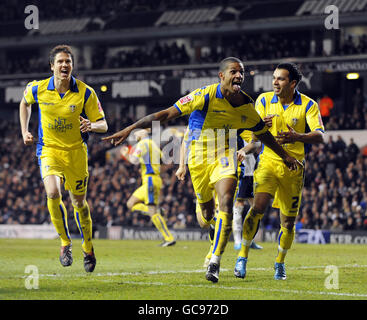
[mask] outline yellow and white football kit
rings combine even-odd
[[[134,149],[132,156],[138,158],[141,166],[142,185],[132,194],[142,202],[136,204],[132,207],[132,211],[139,211],[145,214],[149,214],[149,210],[148,206],[154,206],[158,209],[161,189],[162,187],[162,180],[160,176],[160,167],[161,151],[154,141],[150,137],[145,137],[138,142]],[[166,222],[159,210],[150,216],[152,221],[167,243],[174,241],[174,237],[167,227]]]
[[[274,197],[273,207],[279,208],[282,214],[289,217],[296,217],[299,211],[304,180],[304,168],[292,171],[286,166],[280,157],[269,148],[265,146],[259,156],[257,168],[254,173],[254,193],[268,193]],[[319,131],[324,132],[324,128],[318,106],[316,102],[310,98],[296,90],[293,101],[288,105],[282,105],[278,97],[272,92],[267,92],[260,95],[256,102],[256,109],[262,118],[273,115],[272,125],[269,130],[275,136],[280,132],[285,131],[289,131],[287,125],[291,127],[298,133],[305,133],[313,131]],[[245,219],[243,231],[243,245],[240,250],[239,257],[247,258],[250,244],[256,232],[260,222],[264,214],[251,215],[251,209]],[[295,228],[289,230],[285,226],[281,225],[278,237],[278,254],[276,258],[276,263],[284,263],[285,256],[287,252],[291,247],[295,236]],[[308,146],[300,141],[283,145],[286,152],[301,162],[305,163],[305,156]],[[247,222],[250,218],[252,223]]]
[[[160,175],[160,167],[161,151],[153,141],[153,140],[147,137],[140,140],[135,147],[132,156],[137,157],[139,160],[141,167],[142,186],[137,189],[132,195],[137,198],[143,202],[147,205],[159,205],[159,200],[160,192],[162,185],[162,181]]]
[[[268,193],[275,197],[273,206],[279,208],[284,215],[289,216],[296,216],[299,210],[304,179],[304,169],[296,170],[292,171],[288,169],[280,157],[272,150],[265,146],[259,156],[259,160],[257,168],[254,175],[254,186],[255,192],[263,192]],[[305,133],[318,130],[324,132],[324,128],[318,106],[316,102],[307,96],[296,91],[294,101],[287,106],[283,106],[276,95],[272,92],[267,92],[260,95],[256,102],[256,109],[262,118],[273,114],[272,126],[269,130],[275,137],[279,132],[288,131],[287,125],[293,128],[296,132]],[[304,162],[308,146],[301,142],[298,142],[282,145],[286,152],[298,160]]]
[[[237,130],[250,130],[258,135],[266,132],[267,128],[264,123],[255,110],[251,98],[242,92],[246,99],[246,103],[237,107],[233,107],[223,96],[220,89],[220,84],[213,84],[196,90],[177,101],[174,106],[179,110],[182,115],[186,115],[191,114],[189,120],[189,130],[187,142],[188,158],[188,164],[194,188],[198,200],[201,204],[207,202],[213,198],[214,184],[220,180],[227,177],[233,177],[237,180],[237,162],[236,158]]]
[[[88,179],[87,150],[86,142],[89,135],[81,133],[79,115],[85,115],[92,122],[104,119],[105,116],[94,90],[81,81],[72,77],[71,88],[61,97],[55,88],[54,83],[54,78],[52,77],[47,79],[39,81],[34,81],[28,84],[24,94],[24,99],[28,105],[37,103],[39,108],[39,118],[37,151],[42,179],[49,175],[56,175],[65,180],[65,185],[66,189],[77,195],[85,193]]]
[[[212,200],[215,184],[225,178],[232,178],[237,180],[237,131],[247,129],[258,135],[264,133],[268,130],[261,118],[254,108],[253,101],[247,94],[241,91],[245,99],[245,103],[240,106],[232,106],[221,92],[221,85],[217,83],[197,89],[177,101],[174,105],[182,115],[190,115],[187,147],[188,153],[188,165],[193,185],[198,202],[205,203]],[[232,226],[232,214],[219,210],[216,222],[213,249],[213,254],[220,257],[228,241]]]
[[[88,158],[86,141],[89,135],[80,132],[80,115],[94,122],[104,119],[105,115],[94,90],[83,82],[72,77],[69,90],[64,94],[60,94],[55,88],[53,76],[47,79],[30,82],[25,89],[23,98],[28,105],[37,104],[39,109],[38,139],[37,146],[37,155],[42,179],[51,175],[59,176],[65,183],[65,188],[76,195],[82,195],[86,193],[88,180]],[[71,241],[68,229],[66,209],[61,198],[54,199],[48,198],[47,203],[51,216],[52,221],[61,239],[62,246],[70,245]],[[74,207],[74,216],[81,233],[83,240],[82,246],[84,251],[88,253],[92,251],[92,223],[87,202],[83,208]]]

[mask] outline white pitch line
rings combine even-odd
[[[190,274],[191,273],[203,273],[207,269],[203,268],[202,269],[190,270],[157,270],[149,271],[131,272],[109,273],[111,272],[103,273],[95,273],[91,274],[83,273],[61,274],[39,274],[39,278],[59,278],[70,277],[93,276],[101,277],[112,276],[131,276],[152,275],[169,274],[186,273]],[[309,266],[289,267],[286,269],[290,270],[311,269],[324,269],[328,266]],[[342,268],[367,268],[367,265],[349,264],[338,266],[335,267]],[[248,271],[273,271],[274,269],[270,267],[268,268],[247,268]],[[222,267],[221,272],[227,272],[232,270],[223,268]],[[23,275],[19,278],[26,278],[28,275]]]
[[[76,277],[85,276],[95,276],[99,277],[114,276],[130,276],[153,275],[166,274],[189,273],[201,273],[205,272],[206,269],[199,269],[195,270],[163,270],[159,271],[155,270],[151,271],[131,272],[111,273],[110,272],[104,273],[95,273],[91,274],[83,273],[75,274],[77,273],[69,274],[40,274],[39,277],[50,278]],[[230,270],[222,268],[221,271],[225,272]],[[21,276],[21,278],[25,278],[29,276]]]
[[[224,286],[215,284],[207,285],[199,285],[181,284],[179,286],[197,288],[207,288],[211,289],[216,288],[230,290],[241,290],[267,292],[274,292],[295,294],[299,294],[316,295],[314,294],[329,296],[354,297],[359,297],[366,298],[367,294],[334,292],[332,291],[309,291],[282,289],[271,289],[269,288],[265,289],[254,287],[248,287]],[[92,276],[102,277],[111,276],[129,276],[169,274],[186,273],[202,273],[206,270],[205,269],[187,270],[169,270],[138,272],[105,273],[85,274],[87,273],[71,274],[40,274],[39,277],[48,278],[62,278],[69,277]],[[144,285],[169,286],[175,286],[175,284],[159,282],[122,281],[123,284]],[[327,266],[301,266],[299,267],[289,267],[288,269],[298,270],[299,269],[323,269]],[[337,266],[339,268],[367,268],[367,265],[349,264]],[[251,271],[268,271],[273,270],[273,268],[247,268]],[[102,282],[112,282],[117,280],[101,279]],[[222,268],[220,272],[226,272],[231,270]],[[28,276],[20,276],[20,278],[24,278]]]
[[[331,292],[319,291],[311,291],[307,290],[305,291],[299,290],[277,289],[271,289],[269,288],[265,289],[254,287],[247,287],[223,286],[215,284],[209,285],[200,285],[180,284],[180,287],[203,288],[211,289],[215,288],[215,289],[238,290],[256,291],[267,292],[273,292],[286,293],[297,294],[320,295],[345,296],[346,297],[367,297],[367,294],[349,293],[334,292],[330,291]],[[165,283],[161,282],[150,282],[128,281],[123,281],[122,284],[142,285],[171,286],[176,286],[176,284]],[[109,280],[101,280],[104,282],[110,282],[113,280]]]

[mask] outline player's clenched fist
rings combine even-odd
[[[180,166],[176,172],[175,174],[178,180],[183,181],[185,179],[186,171],[186,166]]]
[[[27,130],[24,134],[23,132],[23,140],[25,145],[33,145],[34,143],[34,138],[32,134],[28,131]]]

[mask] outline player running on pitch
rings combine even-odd
[[[161,246],[165,247],[174,245],[176,242],[172,234],[167,227],[165,219],[160,212],[159,203],[162,184],[162,180],[160,176],[160,167],[161,151],[149,135],[149,129],[142,129],[134,132],[135,137],[138,142],[134,147],[132,153],[129,153],[128,147],[124,146],[122,150],[122,155],[129,159],[133,163],[139,162],[141,166],[142,185],[131,195],[127,202],[127,207],[132,211],[138,211],[149,216],[154,225],[161,234],[164,240]]]
[[[96,132],[103,133],[107,131],[107,124],[104,113],[94,90],[86,84],[72,76],[74,60],[70,46],[60,45],[52,49],[50,53],[50,65],[54,75],[46,80],[34,81],[28,84],[20,104],[20,122],[24,145],[33,145],[35,139],[28,129],[32,104],[39,104],[39,118],[37,152],[38,161],[47,196],[47,206],[51,216],[51,220],[61,240],[60,263],[66,267],[73,263],[72,250],[72,244],[68,228],[67,215],[66,209],[61,197],[61,187],[63,182],[69,192],[74,210],[74,217],[81,234],[84,259],[84,267],[87,272],[92,272],[97,264],[92,243],[92,221],[88,204],[86,200],[88,177],[88,154],[86,142],[89,132]]]
[[[280,222],[281,226],[278,237],[278,252],[274,266],[275,270],[274,279],[279,280],[286,280],[286,274],[284,261],[288,250],[290,249],[295,236],[294,222],[299,211],[304,180],[305,169],[290,171],[284,164],[281,158],[266,145],[259,157],[258,165],[254,175],[254,186],[255,196],[253,205],[245,219],[243,227],[243,243],[235,266],[234,273],[236,277],[244,278],[246,274],[246,268],[250,244],[256,233],[259,224],[272,198],[274,198],[273,207],[280,208]],[[301,79],[302,75],[294,64],[283,63],[278,65],[273,74],[273,85],[274,91],[261,94],[256,101],[256,109],[271,132],[286,151],[299,161],[304,163],[306,150],[309,144],[318,144],[324,141],[324,128],[317,103],[310,98],[296,90],[297,86]]]

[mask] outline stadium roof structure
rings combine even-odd
[[[227,1],[228,5],[221,5],[221,1],[218,1],[219,5],[207,7],[198,7],[178,9],[153,10],[126,12],[126,10],[117,8],[110,16],[104,16],[92,15],[88,17],[80,17],[46,20],[40,18],[39,29],[26,30],[23,21],[13,21],[4,23],[0,26],[1,48],[18,47],[32,47],[41,45],[58,43],[67,35],[67,43],[74,44],[105,42],[120,42],[143,41],[147,39],[156,39],[180,37],[198,37],[222,34],[285,30],[298,30],[312,28],[317,29],[324,28],[325,12],[325,7],[332,4],[338,8],[340,17],[339,22],[340,26],[357,25],[367,25],[367,0],[352,1],[346,0],[323,0],[319,1],[307,0],[266,0],[262,1]]]

